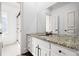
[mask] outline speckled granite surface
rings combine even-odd
[[[45,34],[43,33],[38,33],[36,34],[27,34],[29,35],[40,39],[43,40],[53,43],[61,45],[65,47],[66,47],[79,50],[79,37],[77,37],[79,36],[75,37],[64,35],[60,35],[52,34],[54,35],[45,36]]]

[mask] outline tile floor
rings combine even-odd
[[[20,47],[18,43],[16,43],[5,47],[3,47],[2,52],[2,56],[15,56],[20,55]]]

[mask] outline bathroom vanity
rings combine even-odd
[[[42,35],[42,36],[38,34],[27,34],[27,39],[28,51],[29,51],[35,56],[75,56],[79,55],[79,44],[75,44],[73,40],[72,42],[72,39],[68,38],[67,39],[65,35],[66,40],[65,38],[64,40],[62,35],[62,37],[58,37],[60,36],[53,34],[55,35],[46,36]],[[79,41],[79,40],[77,41],[78,43]],[[75,42],[76,42],[76,41],[75,40]],[[76,46],[77,46],[77,47],[76,48]]]
[[[2,37],[0,33],[0,57],[2,53],[2,44],[1,37]]]

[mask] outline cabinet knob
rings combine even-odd
[[[55,30],[58,31],[58,29]]]
[[[68,30],[63,30],[66,32]]]
[[[59,54],[60,53],[63,51],[59,50]]]

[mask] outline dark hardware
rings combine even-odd
[[[39,48],[40,50],[39,45],[38,45],[36,47],[38,50],[37,49],[38,53],[38,57],[39,55]]]
[[[16,17],[18,18],[20,15],[20,11]]]
[[[52,32],[46,32],[46,36],[52,35]]]
[[[63,30],[66,32],[68,30]]]
[[[58,31],[58,29],[55,30]]]
[[[39,56],[41,56],[41,48],[39,48],[40,53]]]
[[[63,51],[59,50],[59,54],[60,53]]]
[[[3,33],[1,32],[0,32],[1,35]]]

